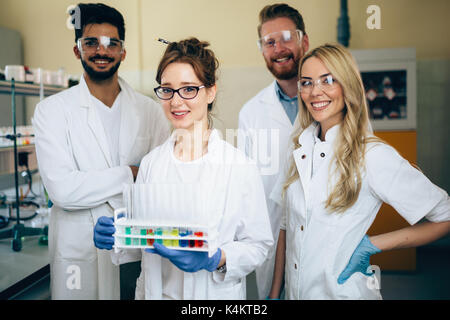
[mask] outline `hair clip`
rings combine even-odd
[[[170,44],[170,42],[164,39],[160,38],[156,38],[156,40],[165,44]]]

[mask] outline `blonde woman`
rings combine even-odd
[[[293,136],[293,140],[285,169],[285,176],[281,175],[271,194],[272,199],[284,207],[284,212],[278,244],[273,282],[269,298],[278,298],[285,273],[286,299],[382,299],[375,285],[369,285],[374,280],[367,271],[370,256],[381,251],[418,246],[431,242],[447,234],[450,228],[450,202],[447,192],[434,185],[418,170],[413,167],[391,147],[378,139],[370,132],[368,114],[363,86],[357,66],[351,54],[341,45],[327,44],[313,50],[304,57],[299,68],[299,114]],[[389,203],[413,226],[368,238],[366,234],[383,202]],[[414,225],[424,217],[430,221]]]

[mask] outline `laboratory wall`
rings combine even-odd
[[[262,7],[276,1],[258,0],[168,0],[164,1],[144,0],[106,0],[102,2],[117,8],[125,16],[127,57],[120,70],[120,75],[130,82],[134,88],[152,96],[152,88],[156,86],[154,78],[157,64],[166,46],[155,40],[158,36],[171,41],[191,36],[209,41],[220,62],[219,89],[215,112],[215,126],[224,132],[225,128],[237,128],[238,111],[247,100],[272,81],[272,75],[266,70],[264,61],[256,46],[258,14]],[[443,34],[447,28],[447,16],[450,11],[450,1],[446,0],[348,0],[351,30],[350,49],[413,47],[417,50],[417,161],[422,170],[436,183],[448,191],[450,190],[450,173],[447,164],[450,159],[450,149],[448,141],[449,130],[446,122],[449,118],[449,112],[445,101],[449,101],[450,69],[450,43]],[[69,5],[78,3],[71,0],[0,0],[0,26],[18,31],[22,35],[24,63],[30,66],[56,70],[63,66],[69,74],[81,74],[82,70],[72,51],[74,44],[74,32],[66,27],[68,18],[67,9]],[[312,48],[326,42],[336,42],[340,0],[299,0],[285,2],[297,8],[303,15]],[[367,21],[371,14],[366,11],[371,4],[380,7],[380,29],[368,29]],[[36,99],[27,99],[27,115],[31,118]]]

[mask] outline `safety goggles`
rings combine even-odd
[[[115,54],[119,54],[123,53],[124,47],[124,41],[119,39],[107,37],[108,36],[100,36],[99,38],[95,37],[91,37],[79,38],[77,42],[77,46],[81,53],[85,53],[90,54],[95,52],[100,49],[102,45],[106,52],[113,55]]]
[[[312,89],[316,86],[320,89],[325,92],[327,92],[331,91],[335,89],[338,82],[335,80],[331,74],[327,74],[329,75],[324,75],[321,77],[315,80],[311,79],[312,78],[302,77],[298,82],[298,90],[303,94],[309,94],[314,90]]]
[[[301,42],[303,36],[303,32],[298,29],[294,31],[290,30],[284,30],[277,32],[271,33],[264,36],[257,40],[257,44],[260,51],[269,51],[274,49],[277,43],[285,45],[291,44],[296,42],[299,43]]]

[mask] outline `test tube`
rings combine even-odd
[[[151,239],[147,238],[147,244],[150,246],[152,246],[155,241],[155,239]],[[152,236],[154,235],[153,230],[154,229],[147,229],[147,235]]]
[[[131,234],[131,227],[127,226],[129,227],[125,227],[125,234],[129,234],[127,235]]]
[[[179,235],[180,237],[184,237],[188,236],[188,230],[185,228],[180,228],[179,231]],[[188,245],[188,240],[180,240],[179,242],[179,246],[182,247],[187,247]]]
[[[175,237],[179,237],[179,229],[175,227],[173,227],[171,231],[171,236]],[[179,240],[175,239],[172,239],[172,246],[175,247],[179,247]]]
[[[199,248],[203,246],[203,240],[195,240],[195,247]]]

